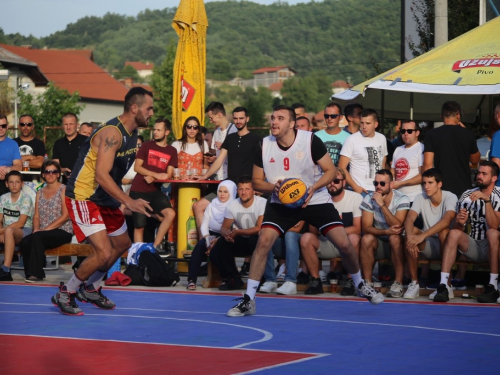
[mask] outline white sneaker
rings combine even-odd
[[[259,292],[264,293],[274,293],[277,289],[277,283],[275,282],[266,282],[260,287]]]
[[[403,286],[398,281],[394,281],[390,288],[390,290],[386,295],[386,297],[397,298],[399,298],[403,296]]]
[[[404,293],[403,298],[408,299],[415,299],[419,297],[419,291],[420,289],[418,281],[412,281],[408,286],[408,288],[406,292]]]
[[[327,277],[324,271],[322,270],[320,270],[319,273],[319,278],[320,278],[322,283],[327,283]]]
[[[286,281],[281,287],[276,290],[277,295],[278,294],[285,295],[293,295],[297,294],[297,291],[296,284],[292,282],[288,281]]]
[[[454,297],[453,289],[449,287],[448,288],[448,295],[449,299],[453,299]],[[434,300],[434,298],[436,295],[438,291],[437,288],[434,292],[429,295],[429,299],[432,300]],[[496,301],[499,303],[500,303],[500,302]]]

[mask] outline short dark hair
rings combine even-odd
[[[18,176],[22,181],[22,176],[21,172],[20,172],[16,170],[11,170],[10,172],[5,175],[5,181],[8,182],[8,181],[11,176]]]
[[[390,181],[393,181],[393,175],[391,171],[387,169],[381,169],[377,171],[376,174],[380,175],[384,175],[389,176]]]
[[[248,112],[247,108],[246,108],[242,106],[237,106],[239,107],[234,108],[232,112],[233,116],[235,112],[243,112],[245,113],[245,117],[248,117]]]
[[[459,114],[461,114],[461,107],[459,103],[455,101],[446,101],[442,106],[441,112],[441,116],[444,118],[455,116]]]
[[[34,120],[33,116],[32,116],[28,114],[23,114],[19,116],[19,120],[24,117],[30,117],[33,122],[34,122]]]
[[[325,107],[325,111],[328,108],[337,107],[339,111],[340,116],[341,115],[343,114],[341,105],[339,103],[335,102],[332,102],[328,103]]]
[[[429,169],[428,169],[422,173],[422,178],[427,177],[425,178],[429,178],[434,177],[434,178],[437,183],[442,182],[443,178],[442,176],[442,172],[437,168],[431,168]]]
[[[239,177],[238,177],[237,181],[237,185],[240,184],[252,183],[252,177],[248,175],[243,175]]]
[[[155,120],[155,124],[160,123],[164,123],[164,129],[170,131],[171,131],[171,123],[167,118],[161,117],[162,118],[158,118]]]
[[[295,110],[296,109],[300,108],[304,109],[305,112],[305,105],[301,103],[295,103],[291,105],[291,108]]]
[[[352,117],[355,109],[359,109],[363,110],[363,106],[359,103],[349,103],[351,104],[347,104],[344,109],[344,115],[346,118],[346,119],[350,116]]]
[[[374,120],[378,122],[378,114],[376,110],[375,109],[367,108],[368,109],[364,109],[361,113],[361,117],[366,117],[371,116],[375,119]]]
[[[43,173],[45,169],[49,166],[53,166],[58,170],[59,176],[61,173],[61,167],[59,163],[53,160],[47,160],[42,164],[41,168],[42,176],[42,177],[45,181],[45,178],[43,177]]]
[[[217,114],[220,113],[224,116],[226,116],[226,112],[224,106],[221,102],[212,101],[212,102],[207,105],[205,109],[205,113],[208,113],[210,110],[213,114]]]
[[[133,104],[134,105],[135,104],[139,106],[144,102],[145,98],[145,96],[149,96],[153,99],[153,93],[141,87],[133,87],[133,88],[129,90],[125,97],[124,110],[124,112],[129,112]]]
[[[490,167],[492,171],[492,175],[498,177],[499,175],[499,167],[495,162],[487,160],[482,160],[481,162],[480,160],[479,166],[486,166]]]
[[[419,131],[421,130],[419,125],[415,120],[407,119],[403,119],[405,120],[401,120],[401,128],[403,124],[410,123],[414,123],[415,125],[415,130]]]
[[[84,126],[90,127],[93,128],[93,125],[91,123],[87,122],[84,122],[80,124],[80,128]]]
[[[138,137],[137,138],[141,140],[143,143],[144,141],[144,137],[142,135],[138,135]]]
[[[78,122],[78,118],[76,114],[74,113],[68,112],[66,113],[62,116],[61,121],[66,117],[74,117],[76,121],[77,122]]]
[[[273,112],[275,111],[284,110],[288,111],[290,116],[291,121],[295,121],[296,119],[296,117],[294,109],[292,107],[285,105],[278,105],[273,108]]]
[[[0,119],[5,119],[8,123],[7,116],[5,114],[1,114],[0,112]]]
[[[305,116],[300,116],[298,117],[297,117],[295,121],[297,122],[299,120],[306,120],[310,126],[310,123],[311,125],[309,118]]]

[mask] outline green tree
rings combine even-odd
[[[114,78],[118,80],[128,78],[132,78],[134,82],[141,82],[142,80],[138,73],[136,69],[130,65],[125,65],[121,70],[113,74]]]
[[[272,98],[271,93],[266,87],[259,87],[256,92],[253,88],[247,87],[243,94],[244,101],[243,101],[242,105],[247,108],[250,119],[249,126],[252,127],[267,127],[266,113],[272,112]],[[268,135],[268,130],[259,131],[259,134],[263,136]]]
[[[154,91],[155,111],[156,117],[166,117],[171,119],[172,113],[173,89],[173,71],[175,59],[175,54],[176,48],[172,41],[167,48],[166,56],[160,65],[155,65],[150,81]]]
[[[51,81],[46,90],[41,94],[36,97],[21,90],[18,93],[18,99],[19,105],[18,110],[18,114],[28,114],[34,118],[36,134],[43,139],[44,132],[44,128],[48,127],[61,126],[62,116],[67,113],[73,113],[78,116],[85,106],[79,103],[80,97],[77,92],[71,94],[66,90],[58,88]],[[51,157],[53,144],[56,140],[65,134],[62,130],[47,129],[45,143],[46,149],[49,157]]]
[[[332,93],[329,81],[318,75],[313,75],[305,77],[295,77],[285,80],[281,92],[283,96],[282,102],[285,104],[290,105],[297,102],[303,103],[305,106],[307,111],[312,111],[317,112],[323,109],[325,104],[328,103]]]

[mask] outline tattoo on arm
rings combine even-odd
[[[113,135],[110,139],[110,137],[107,137],[105,140],[105,147],[104,152],[106,152],[117,144],[118,144],[118,142]]]

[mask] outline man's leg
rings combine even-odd
[[[307,232],[303,234],[300,240],[300,246],[303,259],[309,271],[310,276],[315,279],[319,278],[319,274],[318,270],[319,264],[319,260],[317,254],[317,250],[319,249],[320,243],[318,236],[312,233]]]
[[[364,279],[371,283],[372,279],[373,268],[375,261],[375,252],[378,246],[378,239],[374,236],[370,234],[365,234],[361,239],[360,252],[360,256],[359,256],[361,264],[363,276]]]
[[[272,246],[280,234],[277,230],[270,228],[263,228],[260,233],[256,248],[252,256],[249,277],[247,284],[247,294],[252,301],[255,297],[255,294],[265,269],[268,255]]]
[[[485,289],[484,293],[477,296],[477,301],[481,303],[495,303],[499,297],[498,286],[498,259],[500,232],[496,229],[488,229],[486,234],[487,242],[487,251],[488,259],[490,266],[490,279],[488,284]],[[484,249],[480,249],[480,253],[484,255]]]
[[[286,257],[285,255],[286,270],[285,281],[289,281],[295,283],[297,282],[297,271],[300,255],[300,241],[302,234],[288,231],[285,235],[285,247]]]
[[[159,226],[157,230],[156,236],[153,245],[156,247],[160,245],[164,239],[164,238],[173,222],[175,218],[176,213],[175,212],[172,208],[166,208],[160,212],[163,218],[162,218]]]
[[[203,238],[200,231],[204,216],[204,213],[206,209],[210,203],[207,199],[203,198],[201,198],[193,204],[193,212],[195,216],[196,223],[198,230],[198,235],[200,239]]]
[[[410,277],[412,281],[418,281],[418,263],[419,257],[418,253],[417,256],[412,256],[408,250],[405,245],[404,249],[405,247],[406,262],[408,266],[408,270],[410,274]],[[424,250],[426,242],[426,241],[423,242],[417,245],[420,252]],[[413,233],[414,235],[418,235],[423,232],[418,228],[414,228]]]

